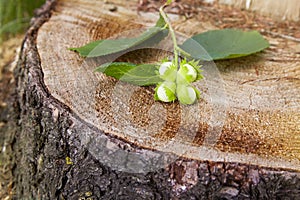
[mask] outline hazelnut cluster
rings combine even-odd
[[[158,84],[155,90],[155,100],[159,100],[165,102],[174,102],[177,98],[181,104],[189,105],[194,103],[198,99],[200,98],[200,91],[190,84],[203,78],[201,74],[200,66],[198,62],[192,61],[187,62],[185,59],[180,62],[178,69],[175,63],[170,61],[164,61],[160,64],[158,72],[161,78],[165,82]]]

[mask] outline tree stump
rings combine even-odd
[[[233,27],[237,28],[260,30],[271,43],[271,47],[266,51],[245,58],[203,64],[205,79],[197,85],[202,92],[202,98],[197,104],[190,106],[183,106],[177,103],[166,104],[153,101],[153,87],[136,87],[93,72],[96,64],[105,62],[107,58],[85,59],[67,49],[71,47],[78,47],[94,40],[109,38],[118,35],[133,35],[148,25],[154,25],[158,13],[144,12],[136,13],[137,1],[129,1],[48,0],[44,6],[38,10],[24,41],[15,76],[17,83],[15,112],[18,128],[13,145],[16,158],[16,162],[14,170],[17,199],[178,199],[300,199],[300,118],[300,64],[299,43],[287,36],[296,24],[282,24],[248,12],[222,6],[206,4],[199,2],[187,4],[182,7],[189,10],[190,18],[174,14],[170,15],[178,32],[189,35],[212,29]],[[144,49],[128,53],[116,59],[136,62],[153,62],[167,55],[164,50]]]
[[[233,5],[240,8],[247,9],[258,12],[259,13],[263,13],[263,14],[275,17],[280,20],[290,20],[299,21],[300,19],[300,12],[299,10],[300,6],[300,2],[296,0],[276,1],[267,0],[263,1],[249,0],[218,0],[218,2]]]

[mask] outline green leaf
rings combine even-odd
[[[136,67],[136,64],[129,63],[123,62],[115,62],[111,63],[106,63],[100,66],[95,69],[96,72],[100,72],[106,74],[107,76],[111,76],[119,80],[125,74],[129,71]]]
[[[78,52],[81,56],[86,57],[94,57],[103,56],[116,53],[123,52],[127,50],[131,50],[135,48],[140,48],[153,46],[153,45],[158,43],[164,38],[168,35],[168,29],[165,28],[166,23],[161,15],[159,19],[154,27],[148,29],[138,37],[130,38],[112,39],[95,41],[88,44],[84,46],[77,48],[68,48],[70,50]]]
[[[169,5],[172,3],[172,0],[167,0],[166,4]]]
[[[69,48],[69,50],[75,51],[79,53],[81,55],[79,56],[87,57],[91,51],[95,48],[102,42],[104,41],[102,40],[97,40],[99,41],[95,41],[87,44],[79,48]]]
[[[97,67],[95,71],[104,73],[108,76],[110,76],[122,81],[127,82],[134,85],[143,86],[145,86],[154,85],[164,81],[160,78],[160,77],[157,72],[158,68],[157,65],[151,64],[142,64],[138,65],[130,63],[120,62],[115,62],[111,63],[107,63],[98,67]]]
[[[155,27],[157,27],[164,28],[166,25],[166,23],[164,19],[160,13],[159,17],[160,16],[157,22],[156,23]]]
[[[152,27],[142,34],[141,36],[133,38],[125,38],[113,40],[105,40],[102,42],[91,51],[87,56],[88,57],[94,57],[103,56],[107,55],[124,51],[135,47],[142,48],[142,46],[138,47],[138,46],[143,44],[148,47],[152,45],[157,43],[157,39],[159,41],[163,39],[165,36],[164,29],[157,27]]]
[[[249,55],[258,52],[262,51],[264,49],[269,47],[268,41],[264,39],[260,33],[256,31],[244,32],[240,30],[232,29],[225,29],[223,30],[216,30],[210,31],[196,35],[191,38],[187,39],[180,47],[185,51],[190,54],[193,58],[207,61],[214,60],[235,58]]]

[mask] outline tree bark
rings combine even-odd
[[[263,53],[236,60],[208,63],[204,68],[206,75],[205,86],[200,86],[203,92],[203,99],[193,107],[183,107],[178,104],[166,105],[152,101],[153,87],[137,88],[105,76],[93,73],[94,65],[105,62],[104,57],[96,61],[83,59],[67,48],[80,46],[95,39],[105,39],[119,33],[130,35],[137,32],[146,24],[154,24],[156,13],[141,13],[137,18],[137,13],[131,9],[137,2],[114,1],[110,4],[100,1],[78,0],[74,1],[60,0],[48,0],[46,4],[38,11],[25,38],[15,76],[17,81],[15,115],[18,127],[13,145],[16,161],[14,170],[17,199],[199,199],[296,199],[300,197],[299,106],[300,70],[297,42],[280,37],[286,32],[285,26],[279,29],[277,35],[272,34],[277,22],[266,24],[264,19],[236,10],[245,22],[237,24],[234,17],[229,25],[225,7],[215,15],[216,8],[200,3],[198,8],[203,12],[195,12],[193,18],[186,20],[176,15],[172,15],[176,29],[186,34],[192,34],[210,29],[234,26],[238,28],[258,29],[264,27],[264,34],[271,41],[272,47]],[[149,49],[129,53],[117,59],[135,62],[156,60],[167,55],[158,50]]]

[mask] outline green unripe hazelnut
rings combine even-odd
[[[177,95],[178,99],[181,104],[189,105],[194,103],[196,100],[198,96],[197,92],[196,91],[192,86],[188,85],[177,85]]]
[[[159,100],[165,102],[172,102],[176,100],[176,94],[175,96],[176,86],[175,82],[167,82],[167,81],[158,85],[155,90],[155,100]]]
[[[180,66],[180,68],[177,74],[177,81],[179,84],[190,83],[194,82],[197,78],[197,74],[198,74],[196,70],[192,65],[188,64],[183,64],[185,65]]]
[[[175,65],[171,62],[165,62],[161,64],[159,68],[159,73],[161,78],[166,81],[173,82],[176,80],[176,76],[177,70]]]

